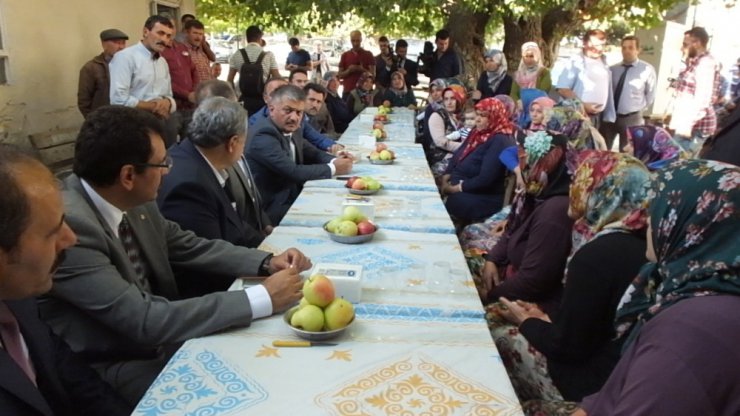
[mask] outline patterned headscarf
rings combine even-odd
[[[404,75],[400,72],[396,71],[391,74],[391,85],[389,88],[389,90],[398,96],[402,97],[406,95],[408,91],[405,81]],[[397,89],[393,88],[392,80],[395,78],[400,78],[403,83],[403,87],[401,89]]]
[[[646,228],[647,222],[646,200],[650,185],[650,174],[645,165],[631,155],[606,151],[591,151],[579,166],[570,187],[570,195],[569,216],[576,220],[573,229],[573,251],[571,256],[583,245],[600,235],[616,232],[630,232]]]
[[[489,86],[494,93],[507,74],[507,70],[508,68],[506,58],[502,51],[496,49],[492,49],[484,54],[486,59],[490,59],[497,63],[499,67],[494,71],[486,71]]]
[[[620,336],[627,336],[625,346],[632,341],[644,323],[665,309],[685,298],[725,294],[740,295],[740,252],[738,241],[740,234],[740,216],[737,211],[740,206],[740,167],[715,161],[690,159],[674,161],[667,168],[658,171],[658,176],[653,185],[654,194],[650,201],[649,211],[653,245],[657,262],[648,264],[642,268],[638,276],[623,297],[617,312],[617,331]]]
[[[586,149],[596,149],[597,145],[592,134],[590,121],[585,115],[582,104],[576,100],[564,100],[552,108],[550,118],[547,123],[547,130],[557,132],[563,134],[569,138],[569,146],[576,151],[580,151]]]
[[[483,129],[476,128],[471,131],[460,154],[459,160],[462,160],[480,145],[488,141],[494,134],[513,134],[514,128],[513,124],[509,119],[509,115],[504,104],[500,101],[494,98],[487,98],[478,102],[475,106],[476,111],[480,113],[488,113],[488,126]]]
[[[464,87],[459,85],[450,85],[444,89],[443,94],[443,98],[447,91],[452,91],[454,95],[453,96],[457,103],[457,107],[455,113],[456,114],[461,112],[465,106],[466,98],[467,93]]]
[[[501,101],[504,105],[511,121],[516,121],[516,104],[513,99],[509,96],[504,94],[500,94],[493,97],[495,99]]]
[[[633,155],[647,165],[649,169],[654,170],[664,167],[674,160],[685,155],[683,150],[679,144],[675,142],[670,134],[663,128],[647,125],[643,126],[631,126],[627,128],[627,135],[633,150]]]
[[[524,56],[526,52],[530,51],[533,52],[535,59],[535,64],[529,67],[525,65],[523,58],[521,59],[516,73],[515,74],[515,80],[521,89],[536,88],[537,76],[540,70],[543,66],[541,62],[541,52],[539,46],[534,42],[525,42],[521,48],[521,55]]]
[[[567,137],[560,135],[550,135],[544,132],[538,132],[526,138],[524,146],[527,152],[528,160],[528,165],[524,171],[525,187],[526,192],[516,194],[512,203],[512,208],[507,225],[507,229],[514,229],[524,222],[534,209],[537,201],[560,195],[568,195],[570,180],[566,165]]]

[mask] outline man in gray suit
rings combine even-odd
[[[262,251],[234,246],[226,241],[202,239],[163,218],[154,202],[162,177],[172,165],[165,150],[161,122],[152,114],[136,109],[116,106],[101,108],[91,113],[81,128],[75,148],[74,174],[65,181],[64,197],[66,220],[78,237],[78,243],[67,251],[67,256],[55,275],[52,290],[40,303],[42,317],[111,384],[133,404],[138,401],[180,343],[188,339],[235,327],[248,326],[253,320],[285,309],[300,298],[301,280],[298,273],[311,267],[310,261],[298,250],[292,249],[274,256]],[[214,274],[240,276],[266,276],[265,281],[244,291],[218,292],[195,298],[181,300],[171,267],[186,268],[208,280]]]
[[[352,167],[352,159],[344,155],[336,157],[321,151],[303,138],[301,125],[305,107],[306,95],[304,91],[293,85],[283,85],[272,92],[269,105],[269,116],[259,119],[250,129],[245,155],[250,168],[254,175],[256,184],[263,197],[265,209],[273,224],[279,223],[299,194],[305,182],[310,180],[331,178],[334,174],[345,174],[350,172]]]

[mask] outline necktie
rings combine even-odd
[[[146,265],[141,256],[140,248],[131,228],[126,214],[124,214],[119,225],[119,238],[122,243],[128,257],[135,271],[137,279],[145,289],[149,291],[150,289],[149,281],[146,277]]]
[[[619,104],[624,85],[626,77],[627,71],[633,66],[630,64],[623,64],[624,70],[621,75],[616,86],[614,98],[614,103],[617,114],[619,114]]]
[[[18,323],[15,317],[5,303],[0,300],[0,336],[2,340],[3,347],[9,355],[29,378],[36,385],[36,375],[32,364],[29,358],[24,351],[22,337]]]

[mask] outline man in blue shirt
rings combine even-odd
[[[285,70],[290,71],[297,69],[302,69],[308,72],[311,70],[311,55],[305,50],[300,47],[299,39],[293,37],[289,39],[289,44],[291,48],[291,52],[289,54],[286,61]]]

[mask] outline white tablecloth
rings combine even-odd
[[[374,197],[379,228],[373,240],[361,245],[346,245],[333,242],[320,225],[339,213],[345,193],[343,180],[310,181],[281,224],[259,248],[278,253],[290,247],[298,247],[316,263],[342,263],[363,265],[361,302],[356,305],[356,322],[330,346],[303,348],[273,348],[272,341],[297,339],[280,314],[253,322],[251,326],[186,342],[172,358],[136,408],[134,415],[517,415],[523,414],[487,327],[483,310],[458,242],[430,175],[415,177],[408,172],[428,166],[413,158],[424,158],[409,141],[409,159],[371,173],[383,183],[385,189]],[[367,122],[356,119],[350,127],[356,127]],[[407,110],[399,109],[393,118]]]

